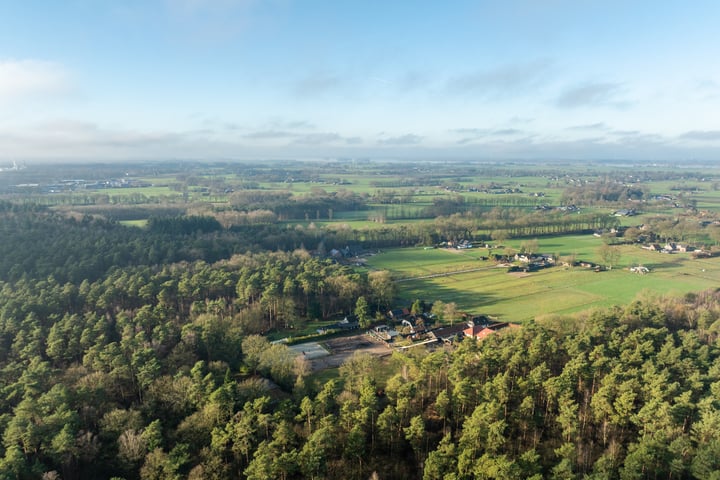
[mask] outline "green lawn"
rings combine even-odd
[[[146,219],[139,219],[137,220],[123,220],[118,223],[122,224],[122,225],[135,227],[142,228],[146,226],[147,226],[148,220]]]
[[[96,190],[93,192],[104,194],[111,196],[127,196],[139,194],[147,197],[168,196],[181,196],[181,193],[166,186],[152,186],[150,187],[139,187],[117,188],[111,188]]]
[[[622,253],[618,266],[609,271],[597,272],[579,267],[565,268],[560,266],[523,275],[507,273],[507,268],[493,266],[495,262],[478,260],[480,256],[488,254],[486,249],[474,249],[456,253],[442,249],[426,250],[420,248],[394,249],[369,258],[369,268],[390,270],[399,281],[399,296],[405,303],[415,299],[453,301],[462,309],[474,313],[485,313],[510,321],[526,321],[538,315],[553,313],[570,313],[593,307],[601,307],[627,303],[642,292],[677,295],[716,287],[720,281],[720,258],[695,260],[688,254],[667,255],[643,250],[638,245],[624,245],[619,247]],[[601,244],[601,239],[587,235],[540,239],[540,252],[564,256],[575,255],[579,259],[599,262],[596,251]],[[640,264],[652,269],[649,275],[640,275],[629,272],[627,267]],[[466,273],[446,274],[471,269],[475,271]],[[509,246],[518,246],[520,242],[512,241]]]

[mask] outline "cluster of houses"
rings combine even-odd
[[[364,257],[372,255],[372,252],[364,249],[358,245],[348,245],[343,248],[334,248],[327,252],[329,258],[338,263],[349,264],[356,266],[363,266],[366,260]]]
[[[710,258],[716,256],[719,252],[705,250],[690,245],[671,242],[669,242],[664,245],[653,243],[644,245],[640,248],[651,251],[667,254],[683,253],[687,252],[692,253],[693,258]]]
[[[499,195],[502,194],[518,194],[523,192],[520,188],[512,187],[506,187],[499,185],[493,184],[486,188],[480,187],[469,187],[468,192],[478,193],[495,194]],[[544,196],[544,194],[541,195]]]
[[[347,245],[345,248],[339,249],[334,248],[330,250],[329,254],[331,258],[337,259],[355,257],[362,255],[364,253],[361,247],[355,246],[351,247]]]
[[[346,317],[344,319],[334,324],[323,327],[317,329],[317,334],[323,334],[338,330],[343,331],[354,330],[359,328],[359,322],[356,320],[351,320]]]
[[[432,318],[428,314],[412,315],[407,309],[396,309],[388,312],[387,317],[400,322],[398,326],[399,331],[387,325],[377,325],[367,333],[375,338],[388,344],[398,337],[410,338],[414,340],[423,341],[422,343],[438,343],[451,344],[464,338],[473,338],[477,340],[482,340],[488,336],[503,330],[518,328],[518,324],[495,321],[484,315],[470,317],[465,320],[453,325],[447,325],[434,328],[427,328],[426,326]]]
[[[66,179],[50,184],[21,184],[11,187],[12,191],[16,191],[27,192],[28,190],[37,191],[44,193],[62,193],[83,190],[94,190],[122,188],[146,188],[154,186],[150,183],[123,177],[122,179],[111,179],[107,180],[90,182],[82,179]]]
[[[465,249],[469,249],[474,248],[474,244],[470,240],[463,239],[456,241],[449,240],[447,241],[441,242],[435,246],[429,246],[423,248],[426,250],[431,250],[439,247],[443,248]]]
[[[462,322],[456,325],[441,327],[428,332],[429,337],[443,343],[451,344],[458,340],[465,338],[473,338],[478,341],[483,339],[502,330],[519,328],[518,324],[492,321],[483,316],[484,320],[476,323],[476,320],[471,319],[466,322]]]
[[[677,202],[675,197],[671,195],[664,194],[662,195],[653,195],[650,199],[655,201],[668,203],[674,208],[681,208],[684,206]]]
[[[646,250],[669,254],[683,252],[693,252],[696,250],[695,247],[685,244],[680,244],[672,242],[669,242],[662,246],[660,244],[654,243],[648,244],[641,247]]]
[[[519,262],[535,269],[547,268],[555,265],[555,260],[554,256],[547,254],[543,254],[537,253],[533,254],[527,253],[519,253],[514,255],[514,259]]]
[[[636,210],[631,208],[632,209],[623,209],[617,210],[613,212],[613,216],[620,217],[628,217],[637,215],[638,213]]]
[[[569,205],[564,205],[556,207],[551,206],[547,204],[539,205],[534,207],[535,210],[546,211],[551,211],[555,210],[565,212],[579,212],[580,208],[573,204]]]

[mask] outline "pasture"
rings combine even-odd
[[[125,226],[135,227],[139,228],[143,228],[147,226],[148,220],[146,219],[141,219],[137,220],[121,220],[119,223]]]
[[[461,310],[494,316],[504,321],[524,322],[539,315],[572,313],[590,308],[626,304],[644,291],[660,295],[679,295],[716,287],[720,281],[720,258],[704,259],[693,259],[689,253],[665,254],[643,250],[637,245],[622,245],[619,264],[610,271],[597,272],[587,268],[558,266],[530,273],[507,273],[507,268],[496,266],[495,262],[481,260],[480,256],[487,256],[487,249],[452,251],[443,249],[425,250],[421,248],[393,249],[371,257],[367,263],[371,269],[388,269],[398,281],[398,296],[406,303],[421,299],[431,302],[437,300],[456,303]],[[600,261],[597,251],[602,241],[590,235],[546,238],[539,240],[540,252],[596,262]],[[652,270],[647,276],[629,272],[628,266],[643,265]],[[516,249],[520,242],[514,241],[509,244]]]

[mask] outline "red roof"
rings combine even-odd
[[[506,323],[497,323],[487,326],[475,326],[464,330],[464,334],[469,337],[473,337],[479,340],[483,339],[488,336],[502,329],[507,328],[516,328],[520,326],[516,324]]]
[[[469,327],[464,330],[463,331],[465,335],[466,336],[473,337],[477,336],[480,332],[486,328],[487,327],[477,326],[472,326],[474,327]]]

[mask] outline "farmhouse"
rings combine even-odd
[[[673,253],[682,252],[695,252],[696,248],[693,246],[685,244],[679,244],[672,242],[667,242],[664,246],[660,246],[660,245],[656,243],[645,245],[640,247],[646,250],[669,254]]]
[[[584,268],[595,268],[596,264],[592,262],[580,260],[578,260],[574,262],[573,266],[578,266]]]
[[[400,334],[385,324],[376,326],[371,330],[367,332],[370,336],[374,337],[386,342],[391,340]]]
[[[401,325],[409,328],[409,333],[413,335],[417,333],[422,333],[426,330],[424,321],[422,318],[411,316],[412,317],[402,319]]]
[[[571,205],[563,206],[558,207],[558,210],[563,211],[571,212],[575,212],[579,211],[579,209],[576,205],[572,204]]]
[[[509,328],[514,329],[519,327],[519,325],[505,322],[501,323],[495,322],[485,326],[478,325],[471,327],[469,327],[463,331],[466,337],[474,338],[477,340],[481,340],[499,331]]]
[[[428,334],[430,338],[434,338],[441,342],[448,343],[453,343],[458,337],[462,337],[464,330],[475,326],[473,322],[471,321],[465,323],[461,323],[451,326],[441,327],[430,331]]]
[[[628,216],[633,216],[637,214],[636,210],[634,209],[621,209],[614,212],[613,211],[613,215],[617,217]]]
[[[327,327],[318,328],[317,331],[320,334],[324,334],[330,331],[335,330],[340,330],[342,331],[358,329],[359,327],[359,321],[352,321],[345,317],[344,319],[334,324],[326,326]]]
[[[387,317],[391,319],[395,319],[396,320],[401,319],[410,315],[410,311],[406,308],[401,308],[403,309],[393,309],[388,311],[387,313]]]

